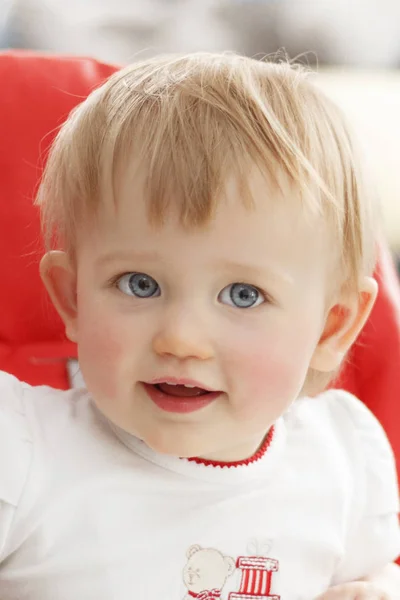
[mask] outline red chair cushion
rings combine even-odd
[[[38,210],[32,204],[46,152],[57,130],[74,106],[113,72],[117,67],[100,63],[92,59],[42,56],[27,52],[0,52],[0,77],[2,92],[0,100],[0,129],[2,133],[2,142],[0,146],[0,228],[1,284],[0,305],[0,367],[33,384],[48,384],[63,388],[68,386],[64,356],[76,355],[75,347],[66,340],[60,320],[52,307],[39,277],[38,264],[42,251]]]

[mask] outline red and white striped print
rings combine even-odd
[[[279,563],[277,560],[261,557],[240,557],[237,562],[237,568],[242,569],[242,577],[239,593],[234,592],[229,594],[229,600],[259,600],[263,598],[268,598],[271,600],[279,600],[280,596],[270,594],[272,579],[272,574],[279,570]]]

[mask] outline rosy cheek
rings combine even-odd
[[[247,382],[249,393],[253,398],[262,398],[265,402],[266,397],[273,397],[280,396],[283,388],[289,384],[293,374],[290,361],[287,356],[283,357],[274,352],[268,353],[265,348],[260,348],[260,352],[254,355],[252,360],[248,360],[243,363],[243,377]]]
[[[86,331],[87,335],[80,340],[80,348],[84,351],[87,356],[96,357],[96,361],[100,361],[103,363],[114,363],[122,353],[122,346],[121,341],[106,330],[100,330],[97,329]]]
[[[266,340],[264,336],[254,336],[249,340],[243,340],[236,350],[231,351],[229,363],[231,372],[235,374],[232,380],[232,386],[238,390],[240,398],[244,399],[237,408],[245,419],[248,414],[257,412],[258,407],[264,410],[268,404],[270,409],[278,402],[276,409],[280,415],[281,410],[286,404],[290,404],[301,388],[301,383],[305,367],[301,363],[296,350],[288,345],[275,343],[271,340]]]
[[[82,312],[80,320],[80,325],[78,330],[79,356],[80,365],[88,386],[92,391],[101,390],[101,394],[109,397],[115,394],[117,382],[116,379],[116,373],[123,357],[124,351],[124,343],[116,327],[105,319],[101,319],[99,315],[86,316]]]

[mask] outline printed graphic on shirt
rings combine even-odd
[[[236,561],[232,558],[213,548],[203,548],[198,545],[192,545],[187,553],[187,562],[183,572],[183,578],[187,591],[183,600],[191,600],[195,598],[199,600],[261,600],[266,598],[270,600],[280,600],[280,596],[271,592],[273,576],[279,569],[279,564],[277,560],[258,555],[238,557]],[[232,591],[224,595],[224,587],[228,579],[233,576],[237,576],[237,591]],[[249,550],[259,550],[260,545],[253,541],[249,545]],[[270,549],[270,542],[266,546]]]
[[[221,598],[221,591],[228,577],[232,575],[235,570],[235,563],[234,559],[228,556],[224,556],[221,552],[212,548],[203,548],[198,545],[193,545],[187,552],[187,562],[183,572],[183,579],[188,591],[184,600],[191,600],[196,597],[199,600],[212,600]]]
[[[278,561],[273,559],[262,557],[239,557],[236,564],[237,568],[240,569],[242,574],[241,579],[240,588],[238,592],[233,592],[229,594],[229,600],[256,600],[266,598],[270,600],[279,600],[281,596],[275,595],[270,595],[272,582],[272,577],[273,573],[278,571],[279,565]]]

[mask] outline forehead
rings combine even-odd
[[[327,251],[327,235],[325,223],[321,216],[311,212],[302,202],[299,192],[282,178],[279,187],[255,168],[248,177],[248,184],[252,202],[250,207],[244,200],[242,187],[234,176],[228,178],[218,197],[216,212],[206,224],[183,226],[172,197],[165,222],[157,225],[150,222],[144,183],[144,175],[139,172],[122,178],[117,184],[115,202],[105,200],[89,233],[91,250],[93,254],[106,252],[132,254],[160,251],[164,258],[182,262],[222,260],[235,260],[260,266],[271,261],[284,268],[301,266],[303,271],[310,269],[315,258],[324,256]]]

